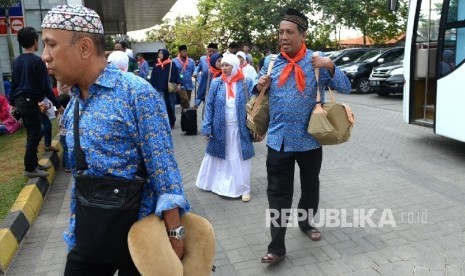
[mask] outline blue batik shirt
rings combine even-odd
[[[186,90],[192,90],[194,89],[194,85],[192,81],[192,76],[195,70],[196,66],[194,60],[190,58],[186,58],[188,59],[188,65],[184,68],[179,57],[176,57],[173,61],[177,68],[180,75],[181,79],[182,88]]]
[[[317,85],[314,69],[312,65],[312,57],[313,51],[307,50],[305,57],[297,63],[304,70],[306,85],[304,91],[300,92],[297,88],[294,71],[292,71],[287,80],[282,86],[278,86],[279,78],[284,68],[288,62],[282,55],[278,55],[273,67],[271,74],[271,82],[269,94],[270,122],[267,135],[267,146],[275,150],[279,151],[284,143],[284,152],[298,152],[311,150],[321,147],[316,139],[307,132],[308,125],[312,111],[316,105]],[[350,93],[351,87],[350,82],[342,70],[335,66],[335,72],[333,77],[326,68],[320,68],[320,77],[319,81],[322,92],[328,85],[332,89],[342,93]],[[257,83],[259,78],[267,73],[271,55],[268,56],[255,83]],[[324,101],[324,94],[322,94],[322,101]]]
[[[134,180],[138,165],[143,159],[148,173],[148,183],[144,186],[139,216],[141,218],[153,213],[162,218],[163,211],[179,207],[181,215],[190,210],[190,205],[185,197],[180,172],[174,157],[174,152],[170,129],[165,104],[159,93],[147,82],[131,73],[123,72],[110,63],[104,70],[95,82],[89,89],[87,99],[79,99],[80,88],[75,86],[72,90],[73,98],[64,113],[64,122],[66,129],[66,140],[69,150],[70,163],[75,175],[75,168],[73,124],[75,98],[79,100],[80,118],[79,122],[80,144],[82,149],[85,154],[88,167],[84,174],[99,176],[116,176]],[[69,230],[64,233],[64,238],[70,249],[75,245],[76,240],[74,235],[76,202],[74,182],[71,193],[71,214]]]

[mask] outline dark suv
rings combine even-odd
[[[357,58],[370,51],[374,49],[371,48],[352,48],[348,49],[344,49],[339,51],[334,55],[330,56],[330,57],[335,65],[339,66],[353,61],[357,59]]]
[[[371,89],[379,95],[382,96],[386,96],[392,93],[403,93],[403,86],[405,82],[403,74],[403,55],[396,60],[390,63],[383,64],[373,69],[371,74],[369,78],[370,84]]]
[[[357,90],[357,92],[362,93],[368,93],[372,90],[369,84],[369,77],[373,68],[385,63],[391,62],[395,60],[404,53],[404,47],[393,47],[395,48],[390,48],[374,49],[361,56],[356,60],[350,63],[340,66],[340,68],[344,71],[346,75],[349,79],[351,83],[352,88]]]

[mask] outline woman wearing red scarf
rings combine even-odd
[[[307,128],[313,108],[317,104],[316,100],[317,84],[315,76],[315,68],[319,68],[320,73],[319,84],[324,89],[327,85],[339,92],[350,93],[350,82],[342,71],[334,65],[328,57],[320,56],[312,58],[313,51],[307,49],[305,44],[308,21],[305,15],[294,9],[288,9],[280,23],[279,30],[279,42],[281,46],[281,52],[277,57],[270,75],[266,76],[270,60],[268,56],[260,73],[258,82],[253,92],[268,89],[269,97],[270,121],[267,136],[267,145],[268,149],[266,165],[268,182],[267,193],[270,211],[273,216],[270,224],[271,232],[271,241],[266,255],[262,257],[261,262],[266,263],[276,263],[283,259],[286,253],[285,241],[286,221],[283,216],[290,211],[295,214],[294,210],[289,210],[293,204],[295,162],[300,167],[301,196],[297,204],[299,215],[306,214],[305,219],[299,216],[299,227],[303,234],[313,241],[317,241],[321,239],[320,231],[309,224],[318,210],[319,198],[319,176],[322,160],[322,149],[320,144],[307,132]]]
[[[169,55],[169,51],[166,49],[160,49],[158,52],[158,58],[152,71],[150,82],[155,89],[160,92],[163,97],[165,101],[166,106],[170,124],[171,128],[174,128],[175,123],[176,119],[174,109],[175,111],[176,95],[178,93],[168,93],[168,81],[173,82],[177,84],[177,89],[181,89],[181,79],[177,68],[172,62]],[[171,77],[170,74],[170,68],[171,70]],[[167,79],[170,77],[170,80]]]
[[[222,76],[213,79],[206,100],[206,110],[201,133],[207,137],[208,145],[197,177],[196,186],[204,190],[211,191],[220,195],[233,198],[241,197],[244,202],[250,201],[250,188],[251,158],[255,155],[251,136],[246,126],[246,101],[249,97],[253,86],[252,80],[245,79],[239,68],[239,60],[234,54],[227,54],[222,57],[221,66]]]

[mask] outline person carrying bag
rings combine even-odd
[[[84,258],[94,260],[98,262],[118,262],[126,260],[129,256],[127,238],[130,227],[137,221],[143,187],[146,182],[147,174],[143,165],[139,166],[136,180],[112,176],[100,176],[86,175],[85,172],[88,167],[83,150],[80,146],[79,127],[79,102],[76,98],[74,109],[74,149],[76,157],[76,167],[77,175],[75,176],[76,196],[77,201],[75,234],[76,238],[76,249]]]

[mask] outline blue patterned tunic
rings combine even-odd
[[[317,85],[315,77],[314,69],[311,62],[313,51],[307,50],[305,57],[298,63],[304,71],[306,83],[306,86],[302,94],[297,88],[294,72],[292,72],[287,80],[282,86],[278,87],[279,76],[284,68],[287,64],[287,60],[279,54],[276,60],[271,73],[270,98],[269,106],[270,108],[270,122],[267,137],[267,146],[275,150],[279,151],[284,142],[284,152],[296,152],[312,150],[321,147],[316,139],[307,132],[308,125],[312,111],[316,104]],[[333,78],[327,69],[320,68],[320,87],[324,87],[329,86],[341,93],[350,93],[351,86],[349,81],[343,72],[339,68],[335,67],[335,73]],[[257,79],[266,74],[270,60],[270,55],[266,59]]]
[[[185,197],[180,173],[174,158],[174,150],[164,101],[149,83],[130,73],[121,72],[118,68],[110,64],[104,70],[93,85],[89,89],[88,99],[79,99],[80,119],[80,144],[85,154],[89,169],[84,173],[99,176],[116,176],[133,179],[137,170],[137,166],[143,157],[149,176],[148,182],[144,187],[140,209],[139,219],[153,213],[161,217],[163,211],[179,207],[182,215],[190,210],[190,205]],[[66,128],[66,141],[69,149],[70,163],[74,173],[75,165],[73,131],[73,115],[75,100],[80,94],[79,87],[73,87],[73,98],[64,113],[64,121]],[[71,214],[69,230],[64,233],[64,238],[70,249],[75,245],[76,240],[74,235],[76,202],[74,184],[71,193]]]
[[[210,134],[212,137],[207,145],[206,152],[211,155],[218,158],[226,159],[226,121],[225,117],[226,105],[226,84],[219,76],[212,81],[206,102],[205,115],[202,126],[202,134],[205,135]],[[236,82],[236,93],[235,98],[237,119],[240,136],[241,151],[243,160],[247,160],[251,158],[255,155],[251,134],[246,126],[246,97],[250,98],[250,92],[253,88],[253,82],[251,79],[245,78],[246,89],[244,92],[244,82],[243,80]],[[247,97],[245,93],[249,94]]]
[[[188,58],[189,61],[187,66],[186,66],[185,70],[183,70],[183,66],[181,62],[178,57],[177,57],[173,59],[173,62],[176,66],[181,77],[181,80],[182,88],[186,90],[192,90],[194,89],[194,85],[192,81],[192,74],[194,73],[196,66],[194,60],[190,58]]]

